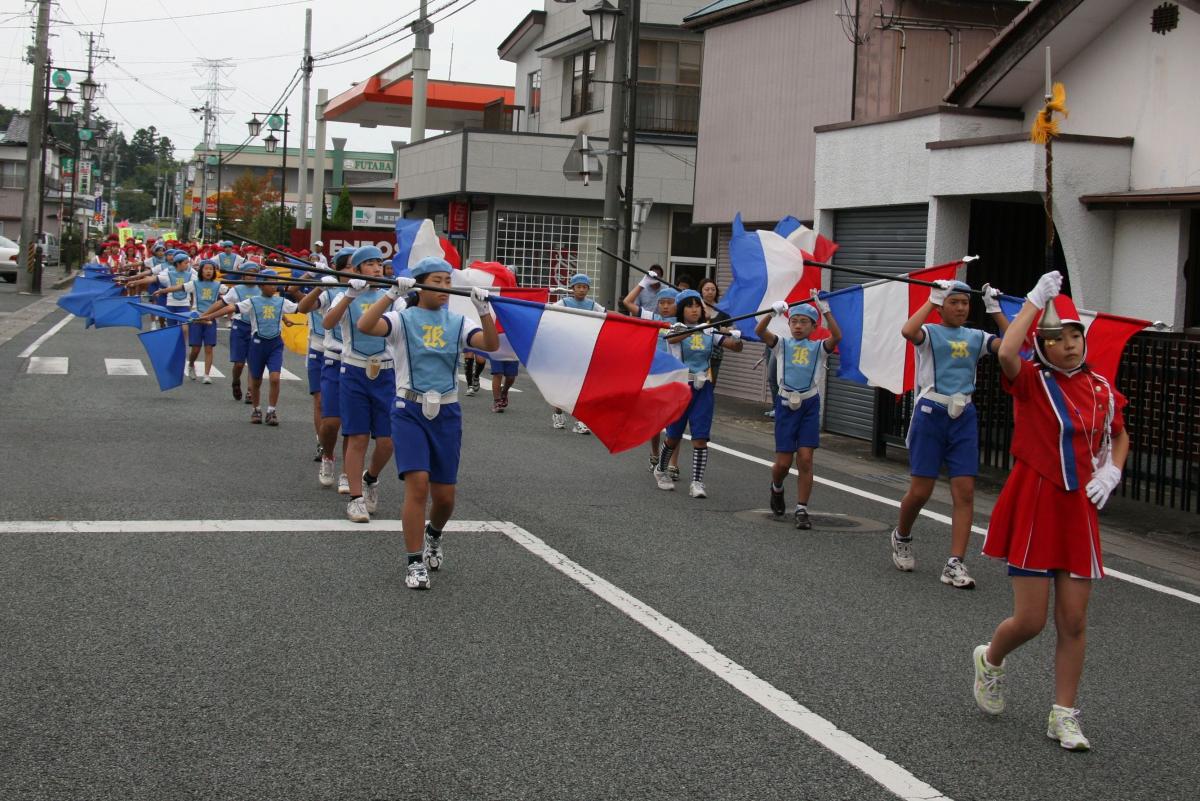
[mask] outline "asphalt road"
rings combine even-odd
[[[402,584],[403,549],[395,527],[269,531],[279,520],[344,521],[344,503],[317,484],[308,398],[302,383],[285,381],[279,429],[252,426],[223,381],[159,393],[152,377],[108,376],[104,358],[145,358],[131,329],[86,330],[75,320],[40,346],[36,355],[69,358],[66,375],[29,375],[19,353],[63,316],[56,310],[0,346],[0,431],[7,445],[0,484],[0,799],[894,799],[881,782],[801,732],[583,584],[486,525],[447,534],[448,560],[429,593],[408,592]],[[1195,799],[1200,724],[1200,605],[1112,578],[1095,588],[1081,704],[1093,752],[1071,755],[1043,736],[1052,690],[1053,635],[1050,630],[1010,658],[1009,710],[995,720],[978,713],[971,698],[971,651],[1010,610],[1009,588],[1000,567],[976,556],[968,561],[980,587],[969,593],[941,586],[936,571],[950,539],[947,525],[924,518],[917,524],[917,573],[895,572],[885,543],[894,507],[819,485],[812,506],[836,526],[802,533],[765,519],[767,468],[731,454],[712,454],[706,501],[656,490],[642,449],[611,457],[595,439],[550,429],[549,411],[524,374],[506,414],[492,414],[486,396],[464,399],[466,427],[457,521],[510,521],[693,635],[915,777],[952,799]],[[264,530],[100,533],[15,533],[13,521],[146,521],[262,519]],[[713,440],[751,456],[770,458],[771,440],[723,420]],[[902,490],[826,468],[818,454],[818,474],[896,500]],[[1197,589],[1137,562],[1109,557],[1107,566],[1195,593]],[[392,474],[381,496],[386,518],[398,518],[401,490]],[[302,376],[303,360],[289,353],[286,367]],[[216,364],[228,374],[223,343]]]

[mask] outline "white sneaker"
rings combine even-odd
[[[577,421],[573,429],[573,433],[578,434],[584,435],[588,435],[591,433],[589,428],[581,421]]]
[[[660,490],[673,490],[675,485],[671,480],[666,472],[663,472],[655,468],[653,472],[657,485]]]
[[[211,385],[213,382],[210,376],[206,375],[202,378],[202,383]]]
[[[913,571],[915,567],[915,559],[911,539],[907,542],[898,541],[898,528],[894,528],[890,536],[890,540],[892,555],[892,560],[897,569],[902,571],[909,572]]]
[[[343,495],[350,495],[350,488],[347,474],[341,473],[338,478],[337,489],[338,494]]]
[[[352,521],[358,523],[365,523],[370,522],[370,516],[368,512],[366,502],[363,497],[353,499],[348,503],[346,513],[348,518]]]
[[[474,385],[470,384],[469,383],[465,391],[465,396],[473,396],[477,394],[478,390]]]
[[[322,459],[318,476],[321,486],[325,487],[329,487],[333,486],[335,479],[335,462],[331,459]]]
[[[423,561],[408,564],[406,572],[405,581],[406,586],[410,589],[422,589],[426,590],[430,589],[430,576],[426,565]]]
[[[379,480],[372,484],[366,483],[365,474],[362,482],[363,492],[363,496],[368,513],[373,514],[377,511],[379,496]]]
[[[1003,682],[1005,671],[1004,666],[993,666],[986,662],[986,654],[990,643],[975,647],[973,654],[974,670],[974,697],[978,707],[987,714],[998,715],[1005,710],[1005,701],[1003,693]]]
[[[444,551],[442,543],[442,534],[436,537],[430,536],[428,526],[425,535],[424,559],[427,566],[430,571],[438,571],[442,565],[444,558]]]
[[[187,374],[188,378],[194,381],[197,377],[196,370],[194,364],[187,364]]]
[[[693,498],[706,498],[707,496],[705,488],[703,483],[698,481],[692,481],[689,490],[689,496]]]
[[[975,586],[975,581],[968,573],[964,563],[957,558],[952,561],[948,561],[943,568],[940,579],[942,583],[958,588],[965,589],[973,589]]]
[[[565,415],[558,413],[552,413],[552,427],[555,429],[565,429]]]
[[[1076,709],[1053,705],[1048,720],[1047,736],[1052,739],[1057,740],[1062,748],[1074,751],[1085,751],[1090,749],[1090,742],[1082,733],[1079,721],[1080,711]]]

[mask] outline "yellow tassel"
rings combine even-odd
[[[1061,83],[1055,83],[1052,88],[1052,95],[1042,111],[1037,114],[1034,120],[1030,136],[1032,142],[1039,144],[1043,144],[1060,134],[1059,123],[1052,117],[1055,111],[1066,117],[1070,115],[1066,105],[1066,95],[1065,86]]]

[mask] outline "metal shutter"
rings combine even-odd
[[[717,381],[714,388],[715,394],[766,403],[770,399],[764,364],[755,365],[764,356],[764,347],[759,343],[747,342],[742,353],[723,352]],[[729,245],[732,233],[731,226],[720,226],[716,228],[717,242],[717,258],[716,281],[723,295],[732,281],[732,273],[729,258]]]
[[[898,274],[925,267],[925,257],[928,209],[926,204],[917,205],[868,208],[836,212],[834,241],[840,245],[833,263],[873,270],[882,273]],[[831,432],[868,440],[872,440],[876,389],[837,379],[837,356],[830,358],[828,379],[824,397],[825,429]],[[839,289],[871,280],[844,273],[832,272],[832,288]]]
[[[470,224],[466,263],[477,261],[487,261],[487,248],[489,208],[471,210],[470,217]]]

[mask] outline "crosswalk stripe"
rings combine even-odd
[[[209,370],[209,375],[213,378],[225,378],[224,374],[216,367],[214,366]],[[199,374],[203,376],[203,367],[198,364],[197,369]]]
[[[52,375],[64,375],[68,373],[68,367],[69,361],[68,357],[45,357],[33,356],[29,358],[26,372],[31,374]]]
[[[147,376],[146,370],[139,359],[117,358],[105,358],[105,364],[107,375],[128,376]]]
[[[458,376],[459,382],[466,384],[466,379],[465,374],[460,373]],[[509,391],[513,393],[522,393],[523,390],[513,387]],[[490,379],[487,385],[490,386]]]
[[[281,368],[280,375],[282,380],[297,381],[301,381],[302,379],[285,368]]]

